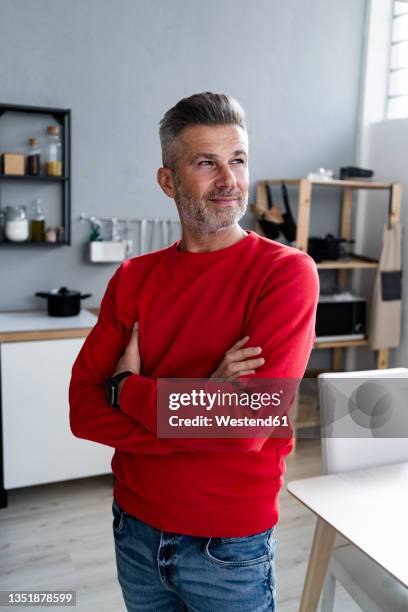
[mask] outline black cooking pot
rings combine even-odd
[[[79,314],[81,305],[80,300],[90,297],[93,294],[87,294],[81,295],[80,291],[70,290],[65,287],[61,287],[60,289],[53,289],[48,292],[38,292],[34,295],[48,299],[47,306],[48,315],[60,317],[75,316]]]

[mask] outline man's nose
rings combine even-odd
[[[226,164],[219,167],[219,170],[216,179],[216,186],[221,189],[221,187],[230,189],[236,187],[236,179],[235,175],[229,165]]]

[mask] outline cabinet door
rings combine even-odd
[[[1,373],[3,432],[4,489],[27,486],[106,473],[111,471],[110,463],[114,450],[109,447],[74,437],[70,430],[68,392],[72,366],[85,338],[69,339],[7,343],[1,344]]]

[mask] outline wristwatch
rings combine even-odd
[[[108,380],[106,387],[106,399],[109,406],[119,408],[117,401],[118,397],[118,387],[120,382],[127,377],[135,373],[131,371],[125,371],[117,374]]]

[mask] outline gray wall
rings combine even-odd
[[[170,216],[176,219],[174,203],[163,196],[154,180],[160,162],[158,123],[165,110],[183,96],[203,90],[223,91],[234,95],[246,109],[250,130],[252,187],[259,178],[302,176],[319,165],[335,169],[354,160],[365,7],[365,0],[284,0],[226,0],[203,2],[196,0],[62,0],[2,0],[0,26],[0,102],[72,108],[73,121],[72,176],[72,246],[49,251],[45,248],[0,247],[0,310],[43,308],[33,292],[63,285],[93,293],[86,305],[99,305],[106,283],[118,264],[91,265],[83,257],[89,229],[77,221],[81,211],[97,216]],[[337,195],[328,202],[326,193],[317,198],[319,205],[312,215],[313,232],[337,231]],[[17,190],[1,199],[3,206],[16,201],[23,204],[43,195],[36,190]],[[250,228],[252,221],[249,215],[243,224]],[[33,135],[31,125],[27,127],[27,136]]]

